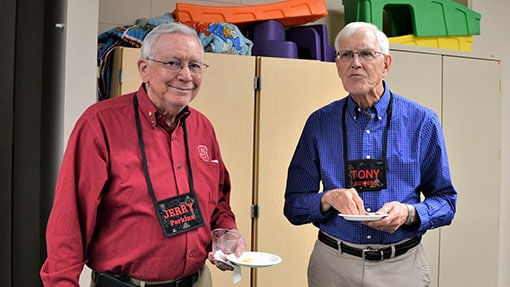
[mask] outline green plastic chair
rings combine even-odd
[[[345,16],[345,24],[356,21],[369,22],[375,24],[389,36],[398,36],[412,34],[420,37],[433,36],[448,36],[479,35],[481,14],[451,0],[343,0]]]

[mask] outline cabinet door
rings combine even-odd
[[[452,225],[441,232],[440,286],[497,286],[498,272],[498,255],[499,233],[498,223],[499,213],[500,174],[501,128],[500,65],[498,61],[445,56],[443,69],[444,73],[443,90],[443,122],[451,166],[453,182],[458,191],[457,213]]]
[[[421,53],[417,52],[401,51],[392,50],[393,62],[386,80],[391,90],[396,93],[419,103],[435,111],[441,119],[442,92],[441,88],[442,78],[442,60],[441,55]]]
[[[318,229],[310,224],[299,226],[292,226],[283,215],[284,194],[288,167],[291,158],[305,122],[311,112],[323,105],[347,95],[342,86],[334,64],[316,61],[300,60],[292,60],[266,57],[260,59],[261,90],[258,99],[258,161],[255,165],[257,186],[255,192],[260,212],[259,217],[256,221],[257,250],[274,253],[282,257],[282,263],[269,268],[261,268],[256,270],[256,286],[284,286],[303,287],[307,286],[307,272],[308,260],[315,241],[317,237]]]
[[[112,65],[110,85],[110,97],[116,97],[131,92],[137,91],[140,85],[141,81],[137,66],[137,62],[140,57],[140,48],[122,47],[117,47],[114,51]]]
[[[230,173],[232,186],[231,199],[231,205],[236,217],[238,227],[245,238],[247,246],[247,250],[251,250],[251,219],[253,156],[254,96],[255,57],[216,54],[206,53],[204,61],[210,65],[204,75],[203,83],[199,94],[191,104],[207,116],[214,125],[224,160]],[[212,275],[214,286],[234,286],[232,282],[232,272],[222,272],[213,266],[209,265]],[[241,282],[235,285],[241,287],[250,286],[250,271],[245,268]]]
[[[435,111],[441,119],[442,93],[441,87],[442,79],[442,59],[441,55],[404,51],[396,51],[392,50],[393,60],[387,80],[388,85],[392,91],[402,96],[415,101]],[[439,248],[440,228],[433,230],[429,230],[425,235],[422,242],[425,250],[431,274],[431,287],[438,286],[439,264]]]

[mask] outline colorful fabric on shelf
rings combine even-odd
[[[135,24],[116,27],[100,34],[98,37],[98,44],[97,63],[99,71],[98,78],[98,100],[109,98],[112,56],[115,48],[120,46],[141,48],[143,40],[148,33],[155,27],[162,24],[176,22],[176,21],[171,13],[167,13],[161,16],[149,19],[142,18],[137,20]],[[206,52],[242,55],[251,55],[253,45],[252,41],[245,37],[237,26],[233,24],[223,22],[211,23],[190,21],[183,23],[196,30],[199,37]]]

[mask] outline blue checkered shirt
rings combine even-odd
[[[358,222],[346,221],[334,209],[324,213],[320,210],[321,198],[328,190],[345,187],[342,122],[344,101],[348,101],[346,116],[348,151],[348,160],[385,158],[382,149],[388,106],[390,99],[389,89],[385,86],[384,94],[370,110],[371,118],[361,112],[354,101],[348,96],[321,108],[310,115],[303,130],[289,167],[285,196],[284,214],[293,225],[312,223],[326,233],[351,243],[360,244],[390,244],[409,238],[423,235],[427,230],[450,224],[456,211],[457,194],[451,181],[445,141],[438,117],[433,111],[398,95],[393,92],[393,112],[388,136],[387,167],[387,188],[380,191],[365,191],[360,193],[366,209],[374,212],[381,208],[384,203],[395,201],[414,205],[421,221],[415,226],[404,226],[392,234],[375,230]],[[424,201],[420,199],[420,194],[424,195]]]

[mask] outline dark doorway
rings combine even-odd
[[[65,35],[55,24],[64,23],[66,0],[0,0],[0,30],[2,37],[0,44],[0,94],[2,98],[0,109],[0,133],[2,137],[0,144],[0,187],[0,229],[3,233],[0,237],[0,276],[3,286],[41,286],[39,271],[45,256],[44,230],[51,202],[60,142],[55,132],[59,128],[60,102],[62,98],[62,75]]]

